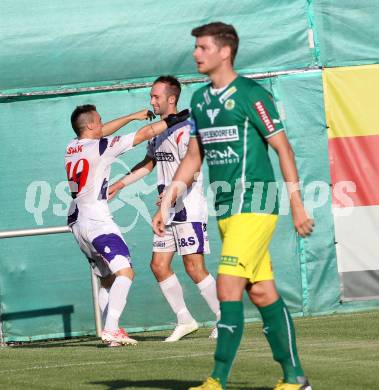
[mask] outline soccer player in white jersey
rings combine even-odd
[[[65,156],[65,166],[73,200],[70,209],[68,217],[68,223],[80,248],[87,258],[101,282],[100,297],[100,306],[105,322],[102,338],[103,342],[111,346],[123,344],[136,344],[137,341],[129,337],[125,330],[119,327],[119,319],[125,307],[127,297],[134,275],[129,251],[118,227],[113,221],[107,202],[107,193],[111,164],[119,155],[131,149],[140,143],[160,134],[167,128],[188,118],[188,110],[168,117],[162,121],[147,125],[136,132],[122,136],[106,137],[133,120],[150,119],[154,116],[152,112],[145,110],[116,119],[103,125],[100,116],[93,105],[85,105],[76,107],[71,116],[71,123],[77,137],[68,144]]]
[[[197,287],[218,321],[220,315],[219,304],[217,297],[215,279],[207,271],[204,260],[204,254],[210,252],[206,227],[207,219],[207,208],[203,193],[203,178],[201,173],[185,195],[177,201],[173,211],[167,224],[164,237],[154,235],[151,268],[158,282],[164,296],[177,317],[177,325],[173,332],[165,341],[174,342],[198,329],[198,325],[186,306],[181,285],[171,266],[172,260],[175,252],[182,256],[186,271]],[[157,166],[157,182],[158,192],[161,197],[164,189],[169,186],[176,171],[187,150],[190,134],[190,123],[186,121],[168,128],[165,132],[149,141],[145,158],[133,168],[130,173],[110,187],[109,195],[110,199],[122,188],[138,180],[151,172]],[[160,115],[162,119],[177,112],[177,104],[181,90],[180,82],[173,76],[161,76],[154,81],[150,94],[150,102],[156,115]],[[213,328],[210,338],[217,338],[217,328]]]

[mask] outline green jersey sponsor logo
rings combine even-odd
[[[235,106],[235,101],[233,99],[229,99],[225,102],[224,106],[226,110],[232,110]]]
[[[238,126],[221,126],[219,127],[205,128],[199,129],[201,140],[203,144],[225,142],[238,141],[239,137]]]
[[[258,114],[267,130],[270,133],[275,131],[275,126],[263,102],[261,101],[257,101],[254,105],[256,109]]]
[[[208,165],[216,165],[233,164],[237,164],[240,162],[240,158],[238,154],[235,152],[231,146],[227,146],[226,148],[222,150],[218,149],[205,149],[205,154],[207,161]]]
[[[203,108],[203,107],[205,103],[206,102],[200,102],[202,103],[197,103],[197,107],[201,112]]]
[[[206,90],[203,95],[205,101],[207,105],[209,105],[211,101],[208,90]]]
[[[223,103],[238,90],[237,89],[235,86],[233,86],[229,88],[220,96],[219,101],[221,104]]]
[[[214,124],[215,119],[219,113],[220,111],[220,109],[218,108],[214,109],[207,109],[207,116],[208,116],[210,120],[212,125]]]

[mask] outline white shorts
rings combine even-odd
[[[127,245],[123,238],[119,228],[113,221],[102,222],[104,221],[85,220],[87,221],[78,221],[71,226],[71,229],[75,238],[78,243],[81,250],[87,258],[95,274],[101,277],[105,277],[118,271],[124,268],[132,267],[129,250]]]
[[[207,229],[207,224],[200,222],[188,222],[186,223],[173,223],[170,225],[165,227],[165,235],[161,237],[155,234],[153,238],[153,252],[176,252],[180,255],[195,254],[206,254],[210,253]]]

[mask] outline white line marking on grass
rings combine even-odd
[[[0,370],[0,374],[7,373],[19,372],[37,370],[52,369],[57,368],[78,367],[96,365],[100,365],[109,364],[109,361],[91,361],[93,362],[73,363],[69,364],[37,366],[15,369],[10,369]],[[143,362],[162,360],[188,358],[204,356],[213,356],[214,352],[207,352],[205,353],[191,354],[170,356],[164,357],[160,357],[130,361],[120,364],[116,364],[112,363],[112,367],[121,366],[128,364],[128,365],[132,364],[145,363]],[[250,352],[254,351],[254,349],[245,349],[239,351],[239,353]]]

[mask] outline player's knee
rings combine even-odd
[[[128,268],[123,268],[114,273],[115,276],[123,276],[128,278],[133,281],[135,274],[132,268],[130,267],[126,267]]]
[[[150,267],[154,275],[158,278],[164,277],[166,274],[170,273],[170,268],[165,261],[154,260],[150,262]]]
[[[229,286],[225,286],[218,284],[217,287],[217,295],[218,299],[220,302],[229,301],[238,301],[242,300],[242,298],[243,292],[240,291]]]
[[[266,282],[262,282],[254,283],[248,291],[249,297],[250,299],[256,306],[261,307],[269,305],[275,302],[279,297],[274,284],[270,283]]]
[[[192,276],[198,272],[199,268],[193,261],[185,261],[184,264],[185,269],[188,275]]]
[[[101,287],[108,289],[111,288],[112,285],[115,279],[115,275],[113,274],[111,274],[105,277],[101,277],[99,278],[100,280]]]
[[[208,273],[205,267],[204,261],[201,257],[197,256],[193,258],[191,257],[183,256],[183,260],[185,269],[188,275],[193,279],[200,279],[201,280],[208,275]]]
[[[249,293],[249,297],[252,302],[253,303],[257,306],[260,307],[268,305],[270,303],[266,303],[269,301],[267,293],[264,291],[261,290],[257,291],[250,291]]]

